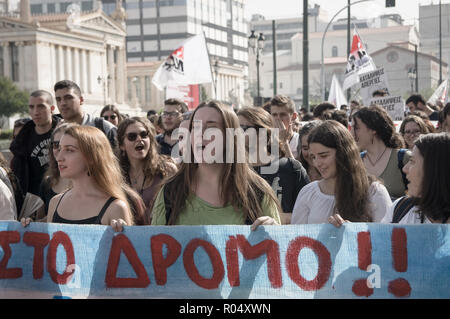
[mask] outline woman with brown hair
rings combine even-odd
[[[402,122],[399,130],[405,142],[406,146],[409,150],[413,150],[415,140],[422,134],[426,134],[430,133],[424,121],[420,117],[413,115],[408,115]]]
[[[46,220],[48,211],[48,207],[51,199],[58,194],[63,192],[70,188],[71,184],[70,180],[63,178],[61,178],[56,159],[59,153],[59,146],[60,140],[66,129],[74,125],[71,123],[63,123],[58,125],[52,133],[49,148],[49,166],[44,175],[39,191],[39,197],[43,200],[44,204],[38,211],[36,217],[36,221]]]
[[[279,140],[274,136],[272,131],[274,126],[271,115],[263,109],[259,107],[250,107],[239,110],[237,113],[241,127],[249,138],[253,132],[249,129],[255,129],[253,145],[249,145],[250,138],[247,139],[246,148],[254,150],[256,162],[249,162],[252,168],[271,185],[274,192],[280,201],[283,211],[281,216],[283,224],[289,224],[296,198],[299,192],[309,181],[308,175],[300,162],[292,158],[287,158],[279,145]],[[255,141],[260,140],[260,134],[267,134],[267,144],[258,143]],[[271,148],[273,144],[280,151],[273,152]],[[269,167],[276,167],[276,170],[265,172]],[[268,154],[267,158],[261,158],[260,154]]]
[[[110,104],[105,106],[104,106],[102,110],[101,111],[100,116],[107,121],[108,121],[114,125],[114,126],[118,127],[125,117],[123,116],[115,105]]]
[[[362,108],[353,115],[352,128],[352,133],[359,148],[362,153],[363,162],[369,174],[373,175],[382,181],[390,194],[391,198],[395,199],[404,195],[407,188],[407,184],[406,177],[402,170],[403,166],[408,162],[410,155],[410,151],[403,148],[403,142],[400,136],[396,131],[394,123],[386,111],[382,107],[375,105]]]
[[[162,181],[176,172],[177,168],[171,157],[159,154],[158,149],[158,144],[155,137],[155,132],[153,126],[146,118],[132,117],[124,120],[118,127],[118,138],[120,151],[119,162],[126,181],[141,197],[144,202],[146,208],[144,220],[135,222],[139,225],[151,224],[151,211],[154,199],[159,190]]]
[[[16,202],[18,199],[18,182],[15,176],[10,169],[7,162],[0,152],[0,220],[17,220],[18,214],[18,206]]]
[[[177,174],[166,182],[158,195],[153,208],[153,225],[209,225],[252,224],[252,230],[259,225],[267,225],[280,224],[279,212],[282,210],[268,183],[251,169],[245,160],[245,145],[237,143],[239,137],[235,134],[229,134],[230,130],[235,133],[239,126],[238,118],[231,108],[224,106],[218,102],[212,101],[202,103],[197,107],[191,117],[189,127],[191,143],[184,153],[184,160]]]
[[[128,188],[121,174],[119,163],[113,152],[109,142],[104,133],[95,127],[75,125],[67,128],[59,143],[60,151],[56,158],[61,177],[71,180],[72,186],[69,190],[52,198],[48,208],[47,222],[52,223],[83,224],[93,224],[110,225],[116,230],[122,230],[122,225],[134,225],[132,212],[128,203],[127,194],[124,190]],[[24,226],[30,223],[30,219],[21,221]]]
[[[329,217],[335,214],[340,214],[344,219],[355,222],[379,222],[384,216],[391,203],[388,192],[385,187],[372,176],[367,174],[356,144],[350,132],[341,124],[333,120],[329,120],[322,123],[311,132],[308,139],[310,155],[314,165],[319,170],[322,180],[312,182],[304,187],[300,192],[296,201],[292,217],[292,224],[308,224],[327,223]]]
[[[303,125],[299,132],[300,153],[298,159],[306,170],[310,181],[320,180],[321,176],[317,169],[314,166],[309,154],[309,148],[308,139],[309,135],[313,129],[321,124],[323,122],[320,120],[313,120],[308,122]]]

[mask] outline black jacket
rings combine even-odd
[[[30,154],[27,153],[28,142],[32,133],[35,129],[35,123],[32,121],[28,121],[24,126],[15,139],[11,142],[10,149],[11,153],[13,154],[13,158],[11,162],[11,168],[19,181],[22,192],[25,194],[28,192],[29,188],[30,172],[30,168],[28,158]],[[52,115],[52,126],[51,131],[53,131],[58,123],[63,119],[57,115]]]

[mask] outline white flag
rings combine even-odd
[[[152,78],[152,82],[158,89],[163,90],[169,81],[181,85],[187,85],[205,83],[212,83],[212,78],[209,57],[206,45],[206,41],[203,34],[200,34],[189,38],[182,42],[179,47],[172,52],[166,60],[158,69]]]
[[[347,105],[347,100],[339,82],[335,74],[333,74],[330,90],[328,98],[328,102],[332,103],[333,104],[339,109],[340,109],[341,105]]]
[[[370,71],[374,71],[376,68],[375,64],[372,59],[368,54],[364,47],[355,27],[352,41],[352,45],[348,61],[343,85],[343,89],[346,90],[351,87],[359,83],[359,75]]]
[[[439,101],[442,102],[444,106],[448,101],[448,80],[444,80],[439,86],[432,95],[427,102],[429,102],[433,104],[436,104],[438,100]]]

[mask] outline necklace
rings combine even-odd
[[[137,178],[133,178],[130,173],[130,178],[133,188],[135,188],[142,196],[143,189],[145,184],[146,178],[145,174],[143,174],[144,178],[143,179],[142,184],[140,188],[140,190],[138,190],[137,186],[139,178],[139,175]]]
[[[367,158],[372,166],[374,167],[378,162],[384,154],[386,152],[387,148],[386,146],[384,150],[381,154],[377,159],[375,162],[371,162],[373,161],[370,159],[368,152],[367,154]]]

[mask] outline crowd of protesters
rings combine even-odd
[[[17,121],[10,149],[13,156],[10,164],[0,157],[0,220],[20,220],[25,227],[31,222],[110,225],[117,231],[131,225],[214,225],[247,224],[254,230],[260,225],[332,223],[338,227],[347,222],[406,223],[449,223],[450,210],[450,103],[442,107],[426,103],[421,95],[412,95],[406,102],[405,118],[398,129],[384,108],[376,105],[361,105],[356,101],[338,107],[326,102],[316,105],[311,112],[303,108],[297,111],[294,102],[287,96],[277,95],[263,106],[250,106],[236,110],[217,101],[204,101],[192,111],[179,99],[167,99],[161,114],[150,110],[145,117],[128,117],[112,105],[105,105],[98,118],[83,111],[84,99],[78,84],[65,80],[55,84],[53,94],[43,90],[34,91],[29,98],[29,112],[31,119]],[[43,204],[36,211],[24,212],[24,199],[31,194],[41,199]]]

